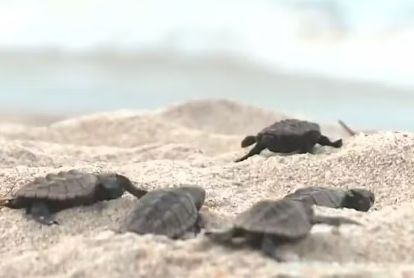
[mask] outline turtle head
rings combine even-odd
[[[130,179],[125,176],[117,174],[116,175],[116,179],[118,183],[123,189],[127,191],[131,194],[138,198],[140,198],[145,195],[148,191],[141,188],[136,187],[130,180]]]
[[[241,145],[241,147],[244,148],[249,146],[255,143],[256,143],[257,139],[256,136],[251,136],[251,135],[246,137],[242,140]]]
[[[375,201],[375,197],[374,193],[368,190],[360,188],[354,188],[347,191],[346,196],[343,203],[344,207],[349,208],[351,208],[360,211],[367,211],[371,208]]]
[[[10,198],[4,197],[5,198],[0,198],[0,208],[3,207],[15,208],[16,207],[15,204],[15,200],[14,198]]]
[[[176,189],[184,192],[190,195],[195,204],[198,210],[203,206],[205,199],[206,193],[204,189],[200,187],[194,186],[183,186]]]
[[[98,175],[99,185],[98,194],[100,199],[105,200],[115,199],[121,197],[125,190],[124,186],[122,185],[127,181],[117,176],[120,176],[116,174],[101,174],[103,175]]]

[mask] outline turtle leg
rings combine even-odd
[[[361,225],[362,224],[354,220],[342,217],[337,217],[319,216],[315,215],[312,220],[312,223],[315,224],[325,224],[333,226],[339,226],[345,224],[357,225]]]
[[[240,162],[245,160],[254,155],[260,154],[260,152],[266,148],[261,145],[262,144],[256,144],[247,154],[240,158],[234,161],[236,162]]]
[[[282,256],[279,255],[277,251],[278,244],[275,239],[270,236],[266,235],[262,238],[260,247],[265,256],[272,258],[279,262],[282,262],[283,260]]]
[[[298,261],[300,259],[299,258],[298,254],[291,252],[286,252],[286,250],[285,249],[282,253],[279,248],[282,244],[286,244],[288,242],[280,241],[269,235],[265,235],[262,239],[261,244],[261,249],[264,254],[264,255],[277,261],[278,262]]]
[[[201,230],[201,229],[205,228],[206,224],[204,217],[200,212],[198,215],[198,217],[197,222],[196,222],[194,230],[197,235]]]
[[[44,225],[49,225],[58,224],[58,222],[57,221],[53,219],[51,211],[48,205],[44,202],[34,202],[28,209],[27,211],[32,217],[35,221]]]
[[[327,137],[323,135],[321,135],[317,143],[323,146],[329,146],[333,147],[338,148],[342,147],[343,141],[342,143],[342,139],[340,139],[336,141],[332,141]]]
[[[309,153],[311,154],[313,153],[314,145],[313,143],[308,143],[304,145],[303,145],[301,149],[300,149],[298,153],[301,154]]]

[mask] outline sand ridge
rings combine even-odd
[[[193,115],[204,105],[208,115],[216,108],[218,117],[239,112],[247,114],[242,120],[255,117],[255,125],[269,120],[268,112],[227,101],[198,101],[146,113],[108,113],[57,123],[44,127],[21,127],[17,129],[10,126],[0,128],[0,194],[14,191],[35,176],[74,168],[87,171],[116,171],[129,177],[137,184],[150,190],[187,183],[200,185],[207,190],[207,198],[202,211],[211,226],[225,225],[237,214],[261,199],[276,199],[302,186],[319,185],[347,188],[357,186],[368,188],[376,194],[376,204],[370,212],[364,213],[346,209],[340,210],[317,208],[318,213],[347,216],[364,223],[363,227],[345,226],[338,229],[321,225],[313,228],[311,236],[297,243],[280,248],[291,261],[284,263],[277,263],[248,248],[233,250],[213,244],[202,235],[194,239],[174,241],[160,236],[115,233],[136,200],[128,194],[117,200],[102,202],[92,206],[71,209],[60,212],[55,216],[62,225],[53,227],[43,227],[25,217],[23,210],[0,209],[0,276],[7,273],[8,277],[169,277],[260,277],[273,277],[279,274],[291,275],[286,277],[323,277],[347,275],[351,277],[414,277],[414,254],[414,189],[414,133],[381,132],[345,137],[343,149],[319,148],[316,155],[304,154],[290,156],[265,153],[240,163],[232,162],[247,151],[240,148],[240,139],[253,130],[252,125],[244,131],[230,120],[229,132],[225,133],[224,120],[216,119],[218,126],[214,127],[214,120]]]

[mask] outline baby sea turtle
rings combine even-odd
[[[253,155],[260,154],[261,150],[267,149],[273,152],[280,153],[290,153],[294,152],[303,153],[311,152],[315,144],[319,144],[323,146],[329,146],[337,148],[342,147],[342,139],[333,142],[327,137],[321,134],[320,126],[318,124],[306,121],[292,119],[288,119],[277,122],[272,125],[265,128],[255,136],[248,136],[243,139],[241,145],[244,148],[256,143],[256,144],[246,155],[235,161],[238,162],[245,160]]]
[[[360,211],[367,211],[371,208],[375,201],[375,197],[374,193],[368,190],[360,188],[353,188],[346,190],[338,189],[334,188],[324,187],[311,186],[311,187],[300,188],[294,192],[285,196],[285,198],[288,198],[310,203],[312,205],[323,206],[333,208],[349,208],[354,209]]]
[[[127,217],[126,230],[140,234],[150,234],[164,235],[172,239],[180,238],[189,232],[197,233],[201,227],[201,218],[199,211],[204,203],[206,193],[204,189],[200,187],[190,186],[184,186],[171,189],[163,189],[152,191],[139,200],[137,205]]]
[[[214,241],[226,244],[233,243],[237,239],[242,239],[242,243],[246,242],[255,247],[259,247],[267,255],[279,260],[276,250],[278,245],[299,240],[307,236],[314,224],[325,224],[337,226],[344,224],[353,224],[360,225],[359,223],[350,219],[339,217],[334,217],[316,216],[311,205],[307,203],[289,199],[281,199],[276,201],[271,201],[267,200],[258,202],[246,211],[237,216],[231,228],[223,230],[209,231],[204,233]]]
[[[44,177],[38,177],[24,186],[16,192],[14,197],[0,199],[0,207],[3,206],[16,209],[25,208],[27,213],[31,215],[39,223],[47,225],[58,224],[53,218],[52,214],[63,209],[72,207],[92,204],[99,201],[114,199],[121,197],[125,190],[139,198],[146,194],[147,191],[135,187],[127,177],[115,173],[101,174],[92,174],[76,171],[78,170],[69,170],[71,171],[60,172],[56,174],[49,174]]]

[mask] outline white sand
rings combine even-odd
[[[375,192],[377,200],[372,212],[364,213],[346,209],[340,210],[317,208],[320,213],[348,216],[363,223],[362,227],[343,226],[338,229],[322,225],[314,227],[311,236],[295,244],[280,247],[289,262],[277,263],[254,250],[244,249],[233,250],[213,244],[201,235],[194,239],[173,241],[161,236],[127,234],[115,234],[112,230],[120,226],[136,200],[126,193],[122,199],[99,203],[93,206],[70,209],[56,214],[61,226],[45,227],[25,218],[23,210],[0,209],[0,277],[145,277],[274,277],[278,274],[287,274],[282,277],[414,277],[414,170],[414,134],[384,132],[347,138],[342,149],[320,148],[315,156],[307,154],[290,156],[263,154],[238,164],[231,162],[245,153],[239,146],[242,137],[257,131],[274,120],[282,119],[282,115],[226,101],[207,101],[174,106],[151,113],[108,113],[79,118],[53,124],[49,127],[26,127],[10,125],[0,126],[0,193],[4,194],[17,188],[36,176],[74,168],[93,171],[115,171],[124,174],[147,189],[161,188],[184,183],[193,183],[204,187],[209,195],[202,210],[212,227],[227,224],[231,218],[261,199],[277,198],[304,185],[322,185],[346,188],[354,186],[367,187]],[[345,135],[339,127],[332,125],[325,129],[334,138]]]

